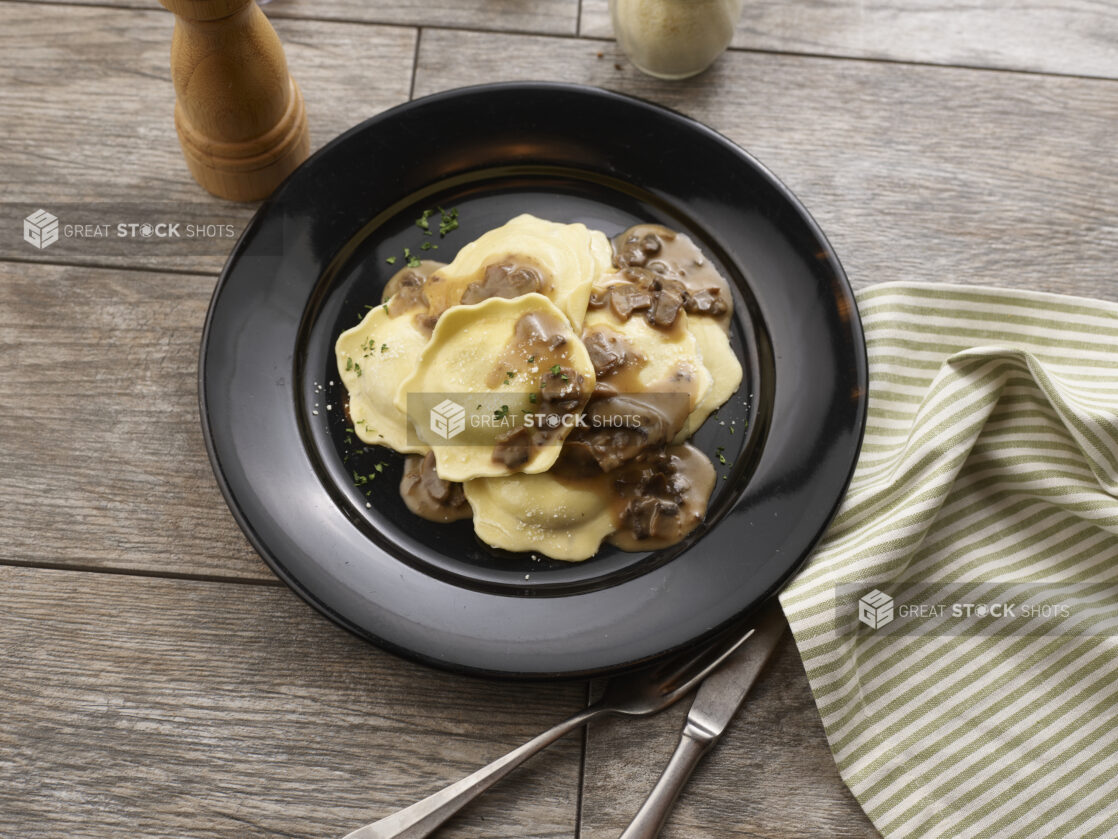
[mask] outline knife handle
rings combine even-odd
[[[689,721],[685,727],[677,748],[649,796],[625,831],[621,834],[620,839],[654,839],[659,833],[667,819],[675,801],[703,755],[713,746],[716,738]]]

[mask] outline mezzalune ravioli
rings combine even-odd
[[[448,266],[430,262],[398,272],[386,286],[384,299],[357,326],[342,333],[335,346],[338,371],[349,395],[348,410],[358,438],[408,454],[401,494],[413,513],[438,522],[471,517],[478,537],[494,548],[542,554],[574,562],[592,557],[605,539],[626,550],[656,549],[679,541],[702,520],[714,482],[714,469],[707,457],[684,441],[740,386],[743,372],[727,338],[732,301],[728,286],[688,237],[655,225],[638,225],[610,241],[598,230],[521,215],[463,247]],[[471,416],[450,439],[445,426],[431,423],[430,412],[449,400]]]

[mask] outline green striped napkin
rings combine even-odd
[[[782,598],[839,770],[884,837],[1118,838],[1118,305],[1079,298],[978,287],[890,283],[857,294],[869,351],[870,399],[864,446],[844,505],[810,562]]]

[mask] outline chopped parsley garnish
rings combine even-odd
[[[458,212],[456,208],[445,210],[440,206],[433,209],[424,209],[419,217],[413,223],[428,237],[433,235],[430,222],[431,217],[437,212],[440,214],[439,229],[440,236],[444,236],[458,227]],[[421,260],[406,246],[403,250],[403,258],[407,268],[420,268]],[[424,240],[418,249],[425,251],[434,250],[438,248],[437,244]],[[391,265],[397,262],[397,256],[386,257],[386,262]]]
[[[388,349],[388,345],[386,343],[382,343],[380,347],[380,351],[381,353],[385,353]]]
[[[459,225],[457,208],[453,208],[448,211],[441,207],[437,207],[440,214],[439,232],[441,237],[445,237],[450,232],[458,228]]]
[[[537,402],[537,394],[533,392],[529,394],[529,400],[532,404]]]
[[[534,363],[536,359],[537,358],[533,355],[527,359],[528,363]]]
[[[360,364],[355,362],[354,365],[354,371],[359,378],[362,374],[362,370]]]
[[[551,369],[551,373],[554,375],[560,375],[561,371],[561,366],[558,364],[554,364]]]
[[[504,419],[508,414],[510,408],[506,405],[502,405],[499,409],[495,410],[494,413],[496,419]]]
[[[346,371],[351,371],[353,368],[353,362],[352,358],[348,357],[347,356]]]
[[[364,475],[359,473],[355,470],[352,473],[355,487],[363,487],[374,481],[379,473],[383,473],[385,466],[388,464],[382,460],[374,465],[374,471]],[[365,495],[369,495],[368,490]]]

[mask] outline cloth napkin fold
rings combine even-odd
[[[1118,305],[1074,297],[979,287],[893,283],[868,288],[857,295],[868,344],[870,380],[868,422],[863,449],[842,508],[808,565],[781,597],[841,775],[883,836],[1012,839],[1118,837]]]

